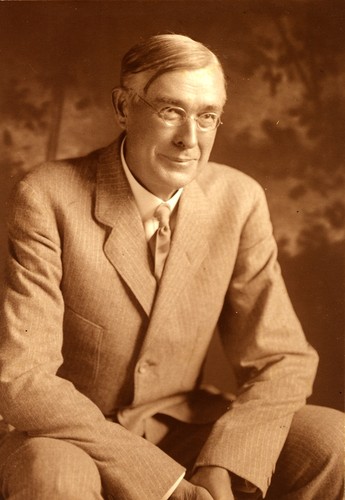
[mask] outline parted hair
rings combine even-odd
[[[122,59],[121,68],[120,83],[122,87],[127,88],[133,87],[133,77],[138,74],[144,72],[148,72],[148,79],[143,90],[146,92],[154,80],[164,73],[175,70],[192,69],[199,69],[207,66],[211,64],[217,64],[220,68],[224,77],[224,72],[218,57],[209,49],[205,45],[186,36],[177,34],[163,34],[152,36],[140,42],[129,49]]]

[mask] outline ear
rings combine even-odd
[[[123,88],[119,87],[120,88],[114,88],[112,92],[112,101],[113,105],[117,118],[119,124],[121,128],[126,129],[127,114],[128,104],[127,100],[128,98],[128,94]]]

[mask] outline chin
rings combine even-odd
[[[172,187],[176,190],[184,187],[194,180],[197,176],[197,172],[193,175],[182,173],[181,173],[174,176],[175,178],[171,180],[171,187]]]

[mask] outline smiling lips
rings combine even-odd
[[[197,158],[183,157],[184,158],[176,157],[170,157],[162,154],[161,156],[166,159],[170,161],[175,163],[179,163],[183,164],[193,162],[191,161],[195,161],[199,160]]]

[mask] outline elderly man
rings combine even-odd
[[[251,178],[229,167],[208,162],[226,99],[225,80],[219,60],[209,49],[187,37],[169,34],[152,37],[132,48],[123,58],[121,86],[113,91],[113,104],[123,133],[112,145],[81,158],[45,164],[31,172],[16,188],[9,225],[10,252],[0,337],[0,412],[10,427],[0,446],[0,481],[3,498],[20,500],[87,499],[160,500],[222,500],[234,498],[342,499],[341,414],[334,410],[303,406],[310,393],[318,357],[307,343],[289,301],[276,260],[276,246],[262,189]],[[240,386],[235,400],[200,387],[203,363],[216,326]]]

